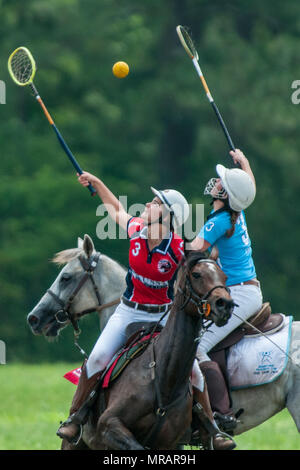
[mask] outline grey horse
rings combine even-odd
[[[54,262],[64,266],[50,288],[26,318],[34,334],[43,334],[47,337],[54,337],[58,335],[61,329],[70,323],[70,318],[77,318],[81,313],[101,310],[100,322],[101,331],[117,305],[109,305],[118,301],[125,289],[126,269],[117,262],[105,255],[101,254],[93,271],[93,277],[101,297],[101,305],[96,295],[93,283],[87,280],[77,292],[76,287],[81,281],[84,269],[80,259],[88,260],[97,254],[92,239],[86,234],[83,240],[79,239],[77,248],[62,251],[54,257]],[[289,411],[300,433],[300,322],[295,321],[292,325],[292,330],[289,357],[286,368],[279,378],[271,383],[252,388],[248,388],[231,392],[234,413],[243,408],[244,412],[240,415],[239,422],[233,434],[238,435],[261,424],[286,407]],[[60,318],[58,314],[68,302],[75,290],[76,294],[68,307],[71,317],[67,316]]]

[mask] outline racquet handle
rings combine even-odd
[[[82,174],[83,172],[80,166],[75,158],[72,153],[55,124],[51,116],[46,107],[33,83],[31,83],[30,86],[33,92],[35,97],[40,105],[49,123],[53,128],[60,143],[63,149],[74,167],[79,174]],[[88,188],[92,196],[96,195],[98,193],[93,186],[89,182]]]
[[[211,104],[220,123],[227,141],[230,148],[230,150],[231,150],[235,151],[235,147],[227,129],[227,128],[217,107],[214,101],[212,101]]]
[[[79,174],[82,174],[83,172],[77,161],[74,157],[68,146],[57,128],[53,122],[52,126],[61,145],[71,162],[74,167]],[[96,195],[98,193],[97,192],[93,186],[89,183],[87,187],[89,190],[92,196]]]

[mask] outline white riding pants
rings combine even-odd
[[[163,314],[161,313],[153,314],[127,306],[121,302],[118,306],[113,314],[108,321],[105,327],[99,337],[90,355],[86,364],[86,368],[88,379],[96,373],[105,369],[117,351],[125,344],[127,339],[126,330],[127,326],[136,322],[142,322],[146,323],[159,321]],[[202,375],[197,361],[195,359],[192,374],[192,384],[201,391],[203,391],[204,384]],[[161,326],[165,326],[169,315],[169,312],[160,322]]]
[[[242,284],[244,285],[231,286],[230,289],[231,295],[234,301],[237,305],[234,309],[231,317],[226,325],[222,327],[218,327],[214,324],[205,332],[200,341],[197,351],[197,359],[201,362],[210,360],[207,354],[213,347],[226,337],[246,320],[257,312],[261,308],[263,299],[260,287],[250,284]]]

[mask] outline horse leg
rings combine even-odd
[[[290,413],[296,425],[298,432],[300,432],[300,410],[299,406],[300,388],[300,377],[295,374],[294,381],[294,385],[293,385],[288,393],[286,402],[286,406]]]
[[[101,446],[105,446],[113,450],[144,450],[144,449],[135,438],[131,432],[126,428],[120,419],[115,416],[112,416],[105,419],[101,417],[98,424],[98,429],[100,430],[101,438]],[[94,447],[95,442],[94,440],[93,447]],[[95,434],[99,435],[98,432]]]

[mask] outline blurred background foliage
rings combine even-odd
[[[261,281],[265,300],[270,300],[274,311],[290,314],[300,320],[299,261],[300,215],[297,203],[300,187],[300,161],[299,106],[292,103],[292,82],[300,78],[299,55],[300,5],[297,1],[195,0],[51,0],[0,0],[1,23],[0,77],[6,84],[6,105],[0,105],[1,173],[0,196],[0,337],[7,345],[7,361],[82,360],[72,345],[72,330],[64,330],[57,344],[48,343],[42,338],[33,336],[26,323],[26,316],[53,282],[59,270],[49,261],[57,251],[77,246],[77,237],[89,233],[93,238],[97,249],[127,265],[128,240],[99,240],[96,235],[98,199],[91,199],[88,192],[78,184],[74,172],[41,111],[28,90],[14,85],[7,73],[7,57],[18,45],[25,45],[32,51],[38,66],[35,83],[63,135],[83,168],[100,176],[116,195],[128,195],[128,205],[151,199],[150,187],[173,187],[183,192],[191,204],[206,202],[206,213],[211,209],[202,196],[204,185],[214,175],[216,163],[231,164],[226,143],[194,69],[179,43],[175,30],[177,23],[191,27],[200,55],[200,62],[210,88],[237,148],[241,148],[249,158],[257,180],[256,202],[246,212],[258,276]],[[98,322],[95,314],[83,323],[82,344],[89,351],[97,337]],[[112,75],[112,65],[119,60],[128,61],[131,71],[127,79],[119,80]]]

